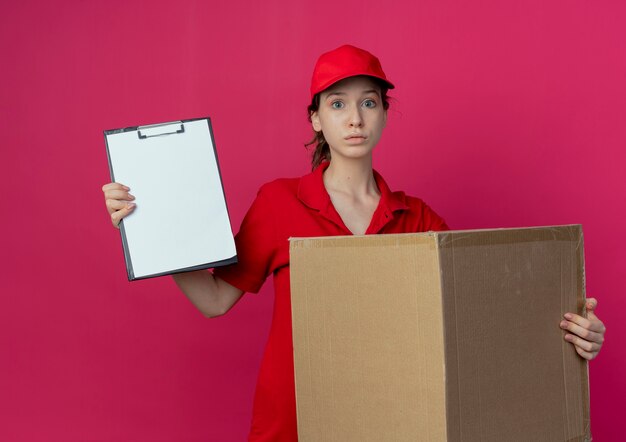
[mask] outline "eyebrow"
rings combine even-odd
[[[373,89],[369,89],[362,92],[363,96],[364,95],[372,93],[378,95],[379,91]],[[327,98],[328,98],[334,95],[342,96],[343,95],[347,95],[347,93],[343,92],[332,92],[328,94]]]

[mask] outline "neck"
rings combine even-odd
[[[324,173],[324,184],[327,190],[345,193],[357,197],[375,194],[379,193],[373,174],[372,161],[371,157],[364,159],[354,160],[338,157],[331,160],[330,164]]]

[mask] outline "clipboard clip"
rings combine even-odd
[[[176,122],[172,122],[150,125],[142,126],[138,127],[137,131],[139,139],[146,139],[152,137],[175,134],[184,133],[184,124],[180,121]]]

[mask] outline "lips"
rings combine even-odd
[[[367,138],[367,137],[361,134],[351,134],[346,137],[343,139],[349,140],[353,139],[358,140],[363,140]]]

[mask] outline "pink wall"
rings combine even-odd
[[[608,326],[606,349],[590,366],[593,433],[597,441],[619,440],[623,428],[623,399],[626,395],[625,321],[618,319],[625,306],[623,278],[626,243],[619,229],[626,216],[626,7],[622,1],[403,1],[390,8],[379,2],[341,1],[190,2],[82,1],[48,2],[32,0],[5,4],[0,15],[0,123],[3,181],[0,302],[0,440],[24,441],[57,440],[194,440],[241,441],[247,433],[255,378],[271,315],[271,283],[257,296],[248,296],[227,317],[206,321],[178,292],[169,278],[127,283],[118,232],[110,227],[99,188],[109,178],[102,129],[210,115],[213,122],[227,195],[235,229],[261,183],[280,176],[296,176],[308,171],[308,157],[301,144],[311,135],[304,116],[311,69],[318,54],[347,42],[367,48],[379,56],[388,75],[397,84],[390,120],[374,161],[391,185],[424,198],[456,228],[469,228],[582,223],[585,230],[588,292],[600,298],[598,313]]]

